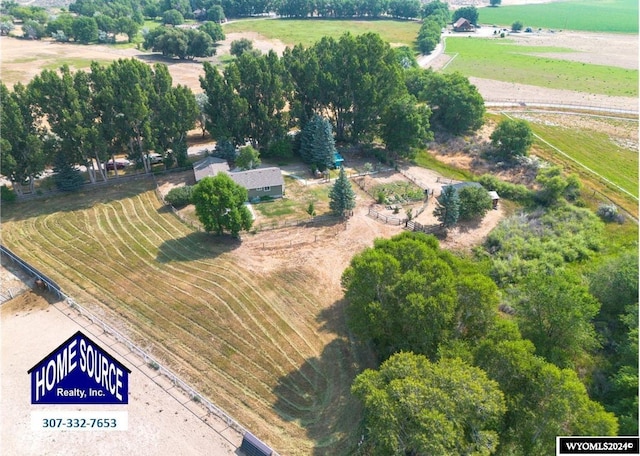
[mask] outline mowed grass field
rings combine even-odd
[[[358,439],[359,407],[348,393],[358,363],[337,317],[339,304],[322,300],[312,271],[286,265],[271,272],[246,267],[235,252],[240,244],[228,238],[218,238],[191,230],[159,202],[151,180],[144,179],[68,196],[3,206],[3,243],[57,281],[66,293],[131,336],[137,343],[283,455],[346,454]]]
[[[525,27],[563,30],[626,33],[638,33],[638,15],[639,9],[637,0],[571,0],[565,1],[548,3],[512,6],[502,6],[495,8],[479,8],[479,24],[510,26],[516,21],[521,21]]]
[[[614,96],[638,97],[638,71],[616,67],[590,64],[540,56],[538,54],[572,52],[571,49],[544,46],[522,46],[508,39],[482,38],[450,37],[446,39],[446,52],[450,55],[458,54],[447,67],[446,72],[458,71],[464,75],[557,89],[571,89],[576,91]]]
[[[227,33],[256,32],[269,39],[277,39],[290,46],[301,44],[307,47],[312,45],[325,36],[337,39],[345,33],[349,32],[354,35],[358,35],[371,32],[379,34],[383,40],[393,45],[399,45],[414,46],[421,24],[415,21],[385,20],[355,20],[295,19],[255,19],[234,21],[224,25],[223,30]]]

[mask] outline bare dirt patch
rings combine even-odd
[[[40,295],[28,290],[1,306],[1,350],[0,417],[2,424],[0,439],[0,453],[10,455],[57,454],[73,455],[102,454],[143,454],[163,456],[168,452],[183,455],[214,454],[224,456],[234,456],[241,440],[241,436],[215,417],[209,416],[175,388],[167,392],[150,378],[159,375],[103,332],[100,327],[78,317],[65,303],[50,304]],[[27,371],[79,329],[99,343],[132,371],[129,377],[129,404],[120,406],[80,405],[76,406],[30,405],[30,378]],[[64,411],[126,411],[128,415],[128,431],[86,431],[34,430],[31,423],[31,411]]]

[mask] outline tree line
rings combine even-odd
[[[393,49],[376,34],[352,35],[347,33],[338,39],[325,38],[307,49],[299,45],[285,50],[282,58],[271,52],[264,55],[246,51],[221,71],[205,61],[205,73],[200,82],[204,93],[199,104],[190,88],[180,86],[174,87],[166,65],[158,64],[151,67],[137,60],[120,60],[106,67],[93,62],[90,71],[71,72],[66,66],[59,71],[45,70],[27,85],[16,84],[11,92],[2,84],[3,171],[16,185],[26,183],[31,186],[47,165],[69,170],[79,165],[87,168],[90,182],[108,179],[108,173],[102,165],[110,158],[124,153],[147,171],[151,168],[145,157],[150,151],[162,154],[166,166],[186,164],[186,135],[198,119],[214,139],[240,145],[250,141],[265,157],[299,152],[300,136],[292,140],[289,131],[302,131],[315,115],[330,121],[337,141],[364,143],[381,140],[393,156],[411,156],[416,148],[432,138],[434,128],[441,128],[455,134],[476,129],[483,123],[484,103],[476,88],[460,75],[442,75],[413,68],[404,70],[405,53]]]
[[[152,67],[135,59],[117,61],[106,67],[92,63],[90,72],[79,71],[72,73],[66,64],[58,71],[44,70],[26,86],[18,82],[11,91],[1,84],[2,159],[3,174],[10,178],[16,191],[20,192],[24,183],[33,191],[35,178],[41,175],[46,167],[52,165],[56,173],[76,182],[70,189],[65,181],[62,186],[68,190],[77,189],[84,179],[78,182],[79,166],[85,166],[91,183],[108,179],[108,172],[104,164],[108,159],[115,160],[116,155],[125,154],[146,170],[150,170],[149,151],[161,151],[166,164],[185,165],[187,158],[186,134],[194,125],[198,110],[192,90],[180,85],[174,87],[166,65],[157,64]]]

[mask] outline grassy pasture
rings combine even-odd
[[[356,362],[348,340],[335,334],[343,334],[337,308],[323,301],[312,271],[287,266],[269,273],[250,270],[233,254],[239,243],[227,238],[217,238],[191,230],[160,204],[150,180],[137,180],[121,185],[33,202],[3,206],[3,243],[49,275],[80,303],[108,319],[240,422],[284,455],[346,454],[359,437],[353,424],[359,421],[359,407],[348,394]]]
[[[532,127],[535,133],[582,164],[609,180],[634,196],[638,197],[638,152],[623,148],[611,141],[608,134],[600,132],[588,132],[561,127],[533,123]]]
[[[518,45],[507,39],[449,37],[446,41],[446,52],[451,55],[459,54],[444,71],[450,72],[458,71],[465,75],[505,81],[556,89],[565,89],[569,87],[576,91],[614,96],[634,97],[638,95],[638,71],[616,67],[589,64],[539,56],[531,54],[560,53],[573,52],[564,48]]]
[[[413,47],[421,24],[413,21],[385,20],[337,20],[315,19],[271,19],[265,20],[259,19],[235,21],[224,25],[223,30],[227,33],[256,32],[270,39],[277,39],[290,46],[301,44],[307,47],[315,43],[325,36],[338,38],[348,31],[354,35],[358,35],[370,32],[379,34],[383,40],[393,45],[398,44],[407,45]]]
[[[493,24],[505,26],[509,26],[516,21],[521,21],[525,27],[566,30],[625,33],[638,33],[638,0],[575,0],[540,4],[536,4],[513,6],[502,6],[495,8],[480,8],[479,20],[480,24]]]
[[[560,165],[569,173],[576,173],[584,184],[583,197],[592,203],[592,209],[596,210],[604,196],[637,218],[638,214],[639,176],[639,156],[633,145],[624,147],[620,144],[629,141],[633,144],[637,144],[637,121],[604,117],[535,113],[514,113],[512,117],[521,117],[527,121],[536,135],[564,153],[564,155],[539,139],[535,141],[532,153],[546,160]],[[488,115],[497,122],[505,118],[501,115]],[[604,180],[605,179],[620,187],[633,196],[627,194]]]

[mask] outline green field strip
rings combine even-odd
[[[600,32],[631,33],[638,33],[638,0],[579,0],[524,5],[502,6],[495,8],[480,8],[479,20],[480,24],[496,24],[504,26],[509,26],[519,19],[525,27]]]
[[[559,89],[568,89],[581,92],[614,96],[638,97],[638,70],[576,62],[555,57],[544,57],[532,54],[567,52],[572,51],[562,48],[527,46],[521,46],[508,39],[448,37],[446,41],[446,52],[451,55],[458,54],[446,68],[446,72],[458,71],[467,76]]]
[[[591,132],[587,135],[582,134],[568,128],[545,125],[533,122],[532,127],[536,134],[567,154],[579,164],[596,173],[594,177],[602,176],[638,199],[639,194],[638,153],[618,146],[610,140],[607,134],[599,132]]]
[[[379,34],[384,40],[390,43],[401,43],[409,46],[413,46],[420,28],[420,23],[412,21],[392,20],[383,19],[379,20],[358,20],[320,19],[313,18],[309,19],[279,19],[257,20],[239,20],[222,25],[225,33],[255,32],[267,38],[279,40],[291,47],[297,44],[302,44],[306,47],[311,46],[325,36],[337,39],[347,31],[354,35],[358,35],[371,32]]]

